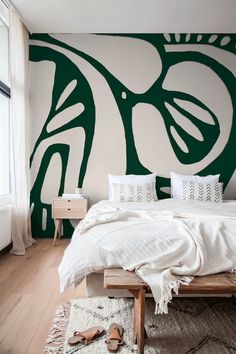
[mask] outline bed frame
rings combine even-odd
[[[107,289],[127,289],[134,297],[134,340],[138,345],[138,354],[144,354],[144,341],[146,332],[144,327],[145,317],[145,294],[150,291],[149,286],[133,272],[126,271],[122,269],[106,269],[104,272],[104,287]],[[179,294],[192,294],[199,295],[206,294],[210,295],[223,294],[236,294],[236,273],[221,273],[207,276],[195,277],[193,281],[188,285],[184,285],[179,288]]]

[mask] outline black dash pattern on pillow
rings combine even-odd
[[[223,183],[200,183],[191,181],[183,180],[182,183],[182,199],[185,200],[195,200],[199,201],[208,202],[221,203],[223,199]]]
[[[156,200],[155,183],[156,182],[150,182],[152,183],[136,184],[111,183],[111,200],[115,202],[149,202],[154,201]]]

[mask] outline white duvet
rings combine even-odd
[[[72,284],[78,285],[87,274],[112,267],[121,267],[127,270],[135,270],[140,277],[149,284],[156,302],[156,313],[167,313],[167,305],[172,297],[172,291],[178,292],[179,285],[190,283],[194,275],[204,275],[227,271],[235,271],[236,267],[236,201],[226,201],[218,205],[211,203],[181,201],[173,199],[166,199],[161,201],[146,203],[114,203],[106,201],[99,202],[91,208],[86,217],[75,229],[71,242],[65,252],[59,268],[61,291],[63,291]]]

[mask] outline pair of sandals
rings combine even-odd
[[[68,344],[72,345],[76,345],[80,343],[83,344],[88,344],[92,342],[100,337],[104,334],[105,330],[103,327],[99,326],[95,326],[88,329],[82,332],[76,331],[75,331],[73,336],[68,339]],[[107,332],[107,336],[106,341],[108,351],[112,352],[116,352],[123,343],[123,336],[124,330],[122,326],[116,323],[112,323],[109,328]]]

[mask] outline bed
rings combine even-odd
[[[191,282],[194,276],[198,276],[226,272],[234,272],[236,268],[236,201],[225,201],[221,203],[213,203],[172,199],[165,199],[153,202],[131,202],[117,203],[105,200],[96,204],[91,208],[86,217],[76,228],[70,244],[66,250],[59,268],[61,292],[73,284],[78,285],[86,276],[88,284],[88,295],[118,295],[113,292],[106,293],[103,289],[103,276],[101,272],[107,268],[123,268],[127,270],[134,270],[150,287],[156,303],[156,313],[168,313],[168,303],[172,297],[172,292],[177,293],[180,286]],[[128,296],[123,291],[119,296]]]

